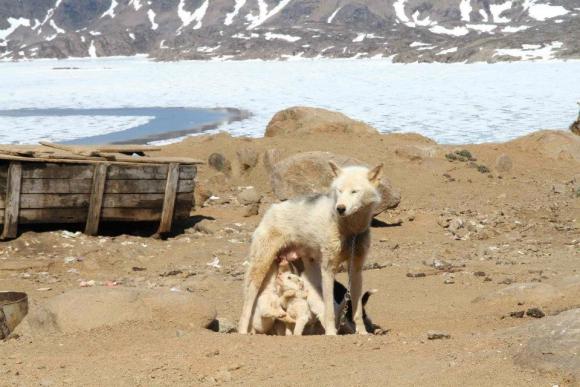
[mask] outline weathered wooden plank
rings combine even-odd
[[[152,152],[161,151],[162,148],[157,146],[143,145],[134,145],[128,144],[130,145],[116,145],[98,146],[96,149],[97,151],[107,153],[133,153]]]
[[[72,164],[52,163],[24,163],[22,167],[22,177],[32,179],[52,179],[56,178],[67,179],[91,179],[93,175],[94,164],[76,165]],[[165,180],[167,176],[168,165],[110,165],[107,174],[107,179],[120,180],[146,180],[150,179],[159,180]],[[197,168],[193,165],[182,165],[180,168],[179,179],[186,180],[195,178]],[[7,177],[7,165],[0,166],[0,179]]]
[[[89,202],[90,194],[21,194],[20,201],[20,208],[25,209],[56,208],[88,208]],[[149,194],[105,194],[103,201],[103,208],[119,208],[123,207],[132,208],[162,208],[164,199],[164,194]],[[186,205],[193,206],[193,193],[178,193],[176,201],[179,205],[185,206]],[[5,208],[5,197],[3,194],[0,198],[0,209]]]
[[[47,224],[53,223],[55,224],[64,223],[85,223],[87,218],[87,213],[86,209],[21,209],[19,215],[19,224],[38,224],[42,223]],[[161,218],[162,209],[156,209],[118,208],[103,208],[101,214],[101,222],[106,221],[159,221]],[[179,220],[188,218],[190,213],[190,209],[177,207],[174,219]],[[0,210],[0,217],[4,220],[4,210]]]
[[[162,234],[170,232],[172,226],[176,199],[179,180],[179,163],[170,163],[169,167],[166,185],[165,194],[160,224],[157,233]]]
[[[92,186],[92,190],[90,196],[89,205],[85,230],[85,234],[90,235],[96,235],[98,232],[105,188],[108,164],[104,163],[94,167],[94,173]]]
[[[94,164],[107,160],[103,158],[84,158],[84,156],[77,156],[70,154],[46,154],[35,152],[35,158],[29,157],[15,156],[7,154],[0,154],[0,160],[22,161],[29,162],[42,162],[57,163],[80,164]],[[205,164],[205,162],[197,159],[173,157],[134,157],[120,154],[118,155],[112,154],[115,158],[115,164],[120,165],[136,165],[149,164],[164,165],[173,162],[178,162],[181,164],[188,165]],[[36,156],[42,154],[44,155],[42,157]],[[107,154],[108,158],[111,154]]]
[[[20,199],[22,175],[22,166],[20,162],[12,162],[9,167],[6,188],[6,207],[3,218],[4,220],[3,225],[4,223],[3,231],[1,237],[2,239],[15,238],[17,235],[20,206]]]
[[[35,193],[67,193],[74,194],[91,193],[92,179],[25,179],[22,179],[22,193],[30,194]],[[166,180],[107,180],[105,187],[105,193],[165,193]],[[178,193],[184,193],[193,192],[194,184],[193,180],[180,180],[178,184]],[[0,191],[6,189],[6,180],[0,180]]]

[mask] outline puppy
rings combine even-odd
[[[310,310],[307,299],[307,291],[304,290],[304,283],[300,277],[290,272],[280,272],[276,280],[280,295],[280,304],[286,313],[286,317],[278,319],[285,323],[285,335],[295,335],[299,336],[303,334],[305,327],[314,317]]]
[[[353,317],[352,303],[349,299],[345,304],[344,298],[347,292],[347,288],[339,282],[335,280],[334,285],[334,294],[333,294],[335,303],[339,305],[340,314],[346,309],[344,313],[345,318],[344,321],[338,321],[343,324],[339,326],[339,334],[352,334],[356,332]],[[371,295],[376,293],[378,289],[372,289],[365,292],[362,297],[363,313],[363,320],[367,333],[374,333],[378,326],[373,323],[365,308],[368,301]]]
[[[256,304],[253,316],[251,322],[251,334],[270,334],[277,319],[282,319],[286,317],[286,313],[280,303],[281,299],[276,284],[276,280],[278,269],[278,265],[272,265],[266,277],[261,291],[256,301]]]

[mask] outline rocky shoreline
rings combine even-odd
[[[8,385],[114,384],[118,385],[251,384],[317,383],[337,385],[418,385],[434,381],[449,385],[573,385],[580,380],[578,312],[580,293],[580,136],[564,131],[541,131],[504,143],[456,146],[442,145],[418,134],[380,134],[367,125],[335,112],[309,108],[290,108],[274,116],[262,138],[232,137],[225,133],[192,137],[163,148],[161,155],[193,157],[208,160],[199,169],[196,193],[197,206],[190,221],[165,240],[150,239],[148,230],[108,227],[105,234],[95,238],[56,229],[29,230],[14,240],[0,244],[0,287],[29,292],[32,314],[21,326],[16,336],[0,344],[0,351],[11,354],[0,362],[0,372]],[[321,190],[328,184],[323,162],[331,157],[341,162],[385,163],[384,208],[373,221],[371,254],[365,267],[365,288],[379,289],[369,302],[367,310],[383,334],[369,337],[343,336],[339,338],[243,336],[232,334],[242,303],[241,286],[251,234],[269,204],[289,196]],[[349,372],[336,372],[336,365],[347,364]]]

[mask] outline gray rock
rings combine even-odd
[[[451,339],[451,335],[449,333],[440,331],[433,331],[431,330],[427,332],[427,338],[430,340]]]
[[[515,356],[515,361],[518,365],[546,372],[558,371],[580,381],[580,309],[572,309],[554,316],[549,317],[515,328],[502,332],[501,336],[509,337],[520,336],[525,342],[524,346]]]
[[[218,153],[212,153],[208,159],[208,165],[217,171],[221,172],[227,175],[231,175],[231,164],[222,154]]]
[[[279,162],[275,165],[271,175],[271,183],[275,196],[280,200],[285,200],[294,197],[311,194],[327,192],[333,179],[333,175],[328,162],[333,160],[338,166],[359,165],[364,165],[366,164],[356,159],[341,155],[337,155],[329,152],[319,152],[318,151],[301,153],[287,158]],[[383,177],[379,186],[382,201],[375,211],[375,216],[390,208],[395,208],[399,203],[401,199],[401,195],[399,191],[392,186],[389,180]]]
[[[247,206],[243,215],[244,217],[248,217],[255,216],[259,214],[259,210],[260,204],[258,203],[254,203]]]
[[[568,190],[566,185],[565,184],[557,183],[552,185],[552,192],[558,194],[563,194],[567,192]]]
[[[252,188],[243,189],[238,195],[237,197],[240,204],[245,205],[249,205],[257,203],[261,203],[260,202],[263,196],[259,194],[256,189],[252,187]]]
[[[277,164],[281,159],[282,161],[282,155],[280,151],[276,149],[269,149],[264,152],[263,159],[263,163],[265,168],[268,173],[271,173],[273,169],[275,164]]]
[[[240,166],[242,172],[248,171],[256,166],[258,162],[259,156],[257,152],[254,148],[249,147],[245,147],[240,149],[236,152]]]
[[[193,230],[200,233],[211,235],[215,234],[219,229],[215,222],[211,221],[207,219],[202,219],[202,220],[198,222],[194,225]]]
[[[513,164],[512,160],[507,154],[503,154],[497,157],[495,164],[497,172],[503,173],[511,171]]]

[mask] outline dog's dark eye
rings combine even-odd
[[[358,193],[358,190],[353,190],[352,189],[351,194],[355,194]]]

